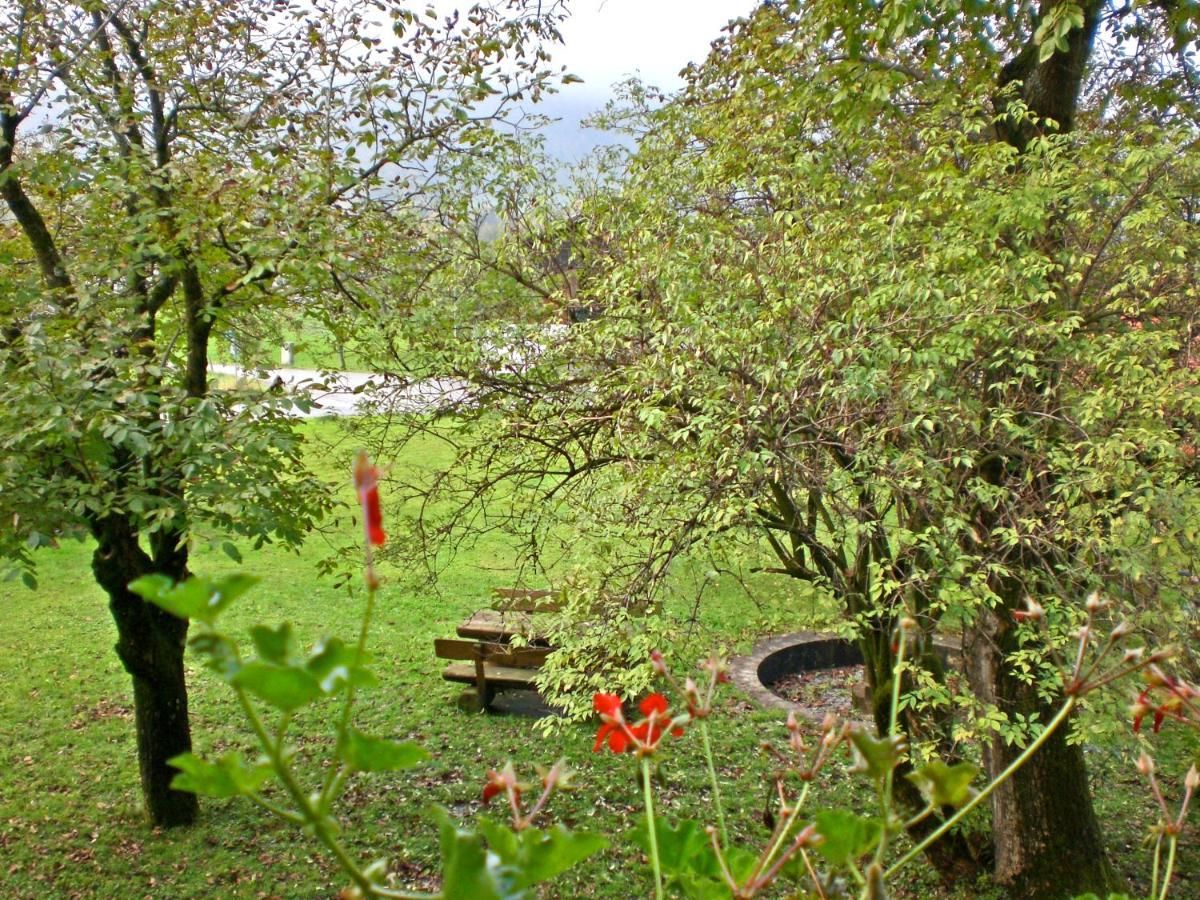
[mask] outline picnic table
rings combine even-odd
[[[553,649],[536,631],[538,613],[552,612],[559,608],[559,595],[553,591],[500,588],[493,590],[493,607],[476,611],[455,629],[459,639],[435,639],[435,653],[438,658],[452,661],[442,672],[443,680],[472,685],[474,689],[464,693],[460,700],[462,707],[483,711],[488,711],[498,689],[536,690],[536,675]],[[512,639],[521,637],[520,646],[513,646]]]

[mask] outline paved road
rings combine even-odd
[[[393,412],[422,412],[467,401],[468,383],[453,379],[430,379],[406,385],[390,382],[382,376],[360,372],[323,373],[317,370],[296,368],[246,369],[235,365],[211,364],[211,373],[244,377],[279,385],[291,393],[308,392],[314,404],[310,413],[295,412],[300,417],[343,416],[361,414],[370,410],[380,399]],[[379,393],[385,391],[386,401]]]

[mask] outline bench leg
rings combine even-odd
[[[478,693],[476,689],[471,688],[461,692],[456,701],[456,704],[460,710],[470,713],[477,713],[483,711],[480,706]]]
[[[478,700],[478,707],[480,711],[489,711],[494,694],[494,687],[487,681],[484,668],[484,655],[480,652],[475,659],[476,681],[476,693]]]

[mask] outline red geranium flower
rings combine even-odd
[[[623,720],[622,705],[620,698],[613,694],[596,693],[594,697],[594,708],[600,715],[603,723],[597,734],[593,750],[597,753],[606,740],[613,752],[619,753],[624,751],[628,744],[627,729]]]
[[[1182,719],[1181,709],[1189,699],[1195,695],[1195,690],[1189,685],[1163,673],[1152,666],[1146,677],[1151,681],[1150,685],[1140,692],[1133,707],[1133,731],[1138,734],[1143,720],[1148,713],[1153,713],[1152,731],[1159,732],[1164,721],[1168,717]],[[1168,694],[1161,703],[1155,704],[1152,700],[1152,692],[1159,688],[1164,688]]]
[[[618,753],[633,750],[641,755],[652,754],[668,729],[675,737],[683,735],[683,727],[671,716],[667,699],[661,694],[651,694],[638,706],[644,718],[631,726],[624,720],[621,702],[616,695],[599,693],[594,696],[594,707],[599,714],[603,723],[597,734],[593,750],[597,753],[606,742],[612,751]]]
[[[644,699],[639,707],[644,716],[663,715],[667,713],[669,704],[664,695],[657,693],[653,693]]]

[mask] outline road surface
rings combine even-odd
[[[228,375],[280,386],[290,393],[307,392],[313,401],[313,408],[307,413],[296,410],[297,417],[350,416],[368,412],[382,400],[392,412],[422,412],[454,405],[467,401],[469,394],[467,383],[456,379],[429,379],[403,386],[375,374],[359,372],[324,373],[318,370],[297,368],[245,369],[236,365],[210,364],[209,373]],[[377,392],[384,388],[386,400]]]

